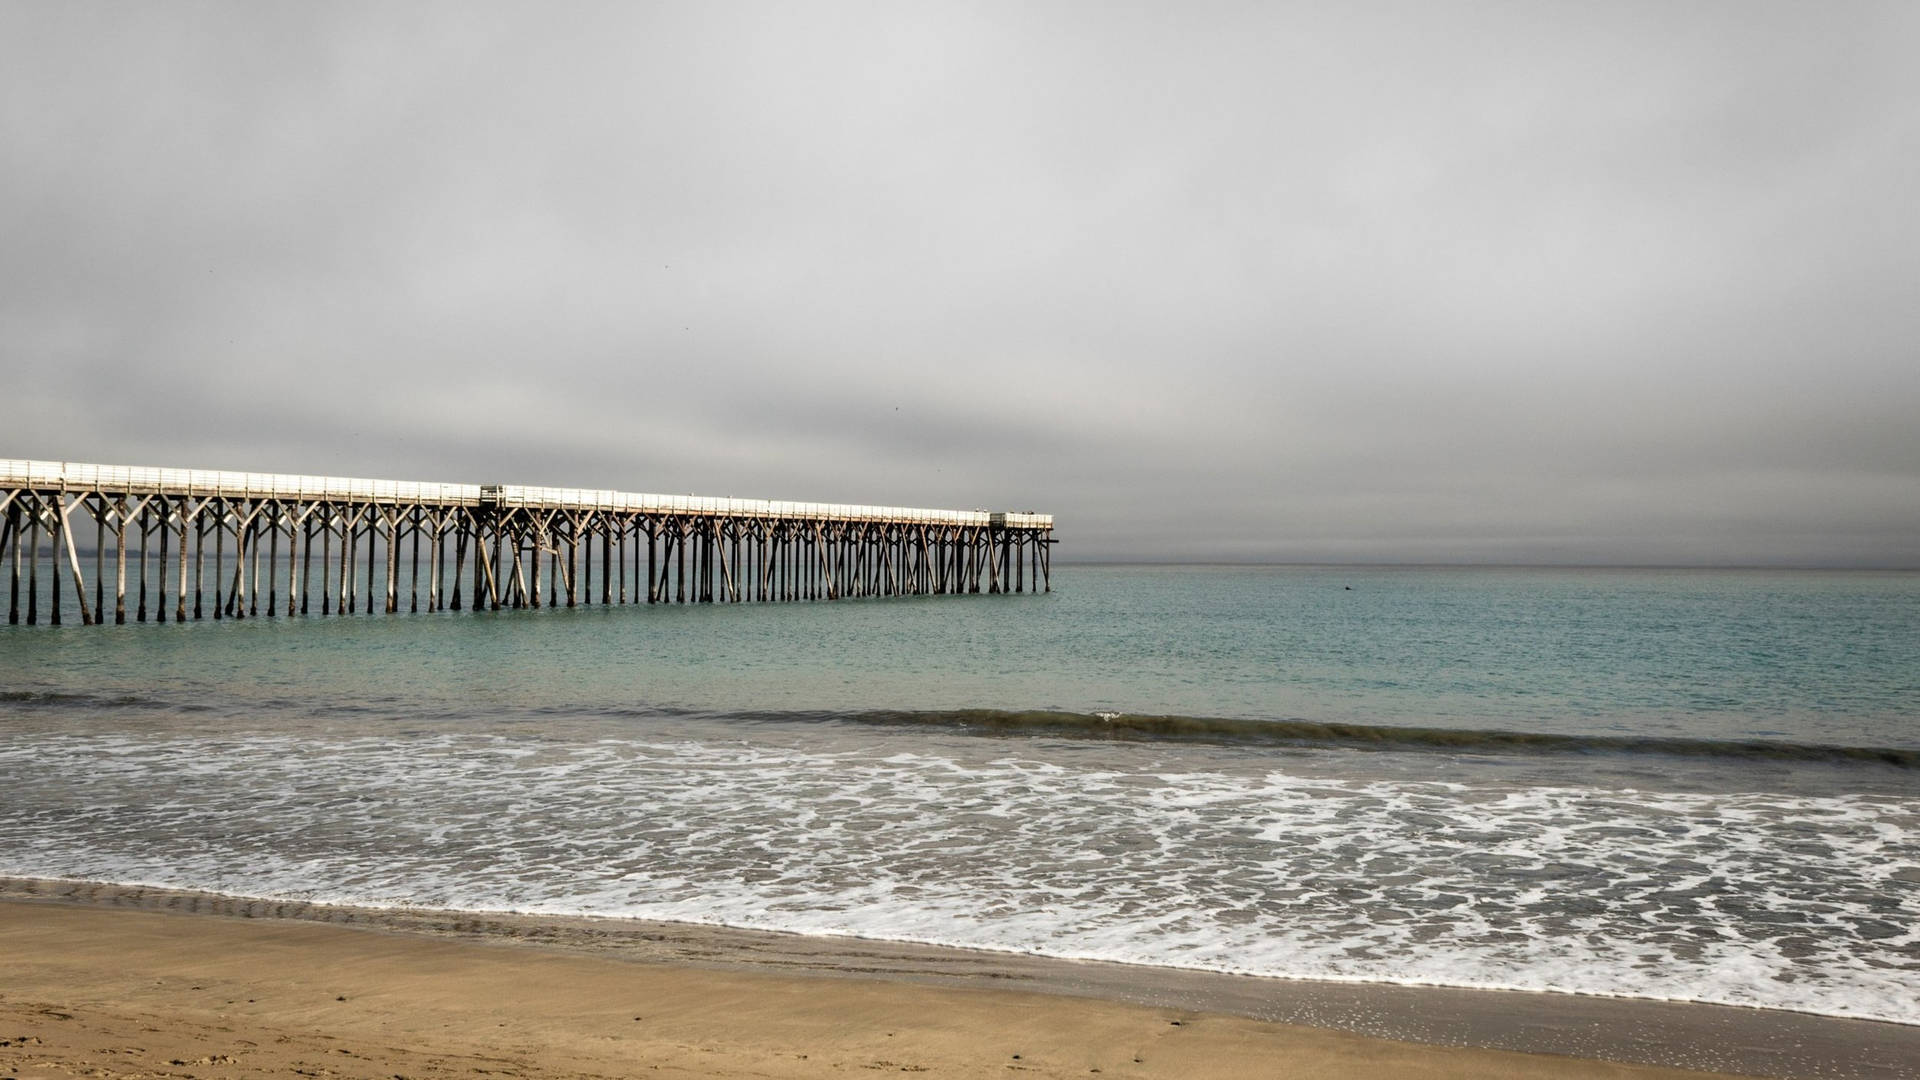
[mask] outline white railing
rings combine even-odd
[[[41,489],[113,491],[134,494],[160,494],[246,498],[327,499],[366,502],[425,502],[460,505],[478,505],[480,486],[320,476],[124,466],[0,459],[0,484]]]
[[[501,485],[447,484],[338,477],[103,465],[0,458],[0,486],[43,490],[96,491],[173,495],[478,506],[485,502],[507,507],[572,510],[600,510],[654,514],[853,521],[1051,529],[1052,515],[973,511],[630,493],[620,491]]]

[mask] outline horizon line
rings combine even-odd
[[[1920,572],[1920,565],[1892,564],[1716,563],[1546,562],[1477,562],[1364,560],[1346,561],[1308,560],[1264,560],[1144,557],[1117,559],[1054,559],[1057,567],[1123,567],[1138,566],[1247,568],[1378,569],[1490,569],[1592,570],[1798,571],[1829,572]]]

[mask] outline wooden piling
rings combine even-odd
[[[195,510],[194,517],[195,541],[195,560],[193,590],[194,595],[193,620],[200,621],[203,617],[203,595],[206,546],[206,518],[207,504],[204,500]]]
[[[419,609],[419,557],[420,553],[419,518],[420,511],[417,506],[407,512],[411,545],[411,560],[409,613],[417,613]]]
[[[322,617],[332,615],[334,596],[332,546],[336,516],[330,505],[322,510],[322,518],[318,521],[321,543],[321,580],[320,593],[322,601],[321,610]]]
[[[279,554],[279,544],[281,532],[281,520],[279,503],[270,504],[267,522],[268,548],[265,586],[267,590],[267,615],[270,619],[278,614]],[[258,567],[256,562],[256,575],[255,596],[257,600],[260,587]]]
[[[63,512],[53,515],[48,526],[51,532],[49,542],[51,547],[49,572],[50,592],[49,625],[58,626],[62,624],[61,613],[60,551],[61,537],[67,530],[63,526]]]
[[[158,548],[156,610],[156,623],[163,624],[168,621],[167,615],[169,556],[169,543],[172,531],[170,524],[172,516],[172,503],[162,498],[157,500],[159,507],[157,515]]]
[[[28,570],[29,591],[27,625],[36,625],[38,621],[38,602],[39,592],[37,584],[38,579],[39,551],[42,530],[41,521],[43,510],[36,499],[31,528],[31,543]]]
[[[468,521],[463,517],[457,524],[455,535],[455,563],[453,571],[453,583],[452,592],[449,602],[450,610],[457,612],[462,610],[461,586],[469,542]]]
[[[566,547],[566,560],[564,569],[566,597],[566,606],[571,609],[575,607],[577,598],[576,583],[578,572],[578,526],[577,519],[569,519],[568,534],[565,539]]]
[[[259,536],[259,515],[262,511],[256,506],[248,515],[246,543],[251,559],[250,579],[247,594],[248,615],[258,616],[262,578]]]
[[[481,560],[486,576],[486,585],[489,610],[498,611],[502,605],[498,583],[498,575],[500,571],[501,550],[504,539],[504,530],[496,527],[493,531],[492,559]]]
[[[183,501],[176,505],[175,512],[178,518],[177,532],[179,538],[177,596],[175,614],[175,624],[186,622],[187,561],[188,551],[187,535],[188,515],[193,512],[187,509],[187,504]]]
[[[483,572],[483,565],[486,559],[483,534],[483,524],[476,519],[472,524],[471,533],[472,556],[474,561],[471,588],[471,609],[477,613],[483,610],[483,590],[486,578]]]
[[[505,605],[512,609],[538,608],[537,588],[530,588],[529,578],[537,578],[537,573],[529,574],[529,563],[536,571],[542,557],[535,543],[531,529],[523,523],[516,522],[508,527],[508,545],[512,552],[510,573],[506,574],[508,597]]]
[[[612,581],[614,569],[612,547],[612,522],[603,518],[600,523],[602,584],[600,603],[604,606],[612,604]]]
[[[443,593],[444,557],[446,514],[438,511],[430,511],[427,518],[432,530],[429,548],[429,588],[428,611],[434,613],[442,610]]]
[[[95,595],[93,610],[104,614],[104,588],[105,576],[103,568],[103,561],[105,534],[106,503],[103,497],[98,502],[93,512],[96,524],[95,567]],[[78,504],[85,505],[86,499],[81,499]],[[76,568],[75,573],[78,581],[79,572]]]
[[[60,520],[59,525],[73,574],[76,597],[81,611],[82,625],[88,625],[97,622],[94,613],[100,610],[97,603],[91,610],[87,602],[84,583],[73,539],[68,509],[63,496],[60,500]],[[57,621],[58,611],[57,605],[54,613]]]
[[[115,547],[116,593],[115,625],[124,625],[126,621],[126,524],[125,503],[121,501],[115,505]]]
[[[138,529],[139,550],[137,623],[145,623],[147,618],[149,550],[150,507],[144,502],[139,512]]]
[[[19,596],[21,575],[20,570],[21,557],[20,524],[22,516],[19,506],[10,504],[7,509],[7,529],[10,539],[11,569],[9,595],[9,625],[17,625],[20,620]]]
[[[380,519],[386,523],[386,557],[385,612],[390,615],[398,612],[398,583],[399,567],[398,558],[399,518],[391,512],[383,512]]]
[[[375,577],[377,570],[378,542],[380,538],[378,525],[381,520],[381,512],[373,506],[369,506],[366,518],[366,531],[367,557],[366,570],[367,600],[365,610],[368,615],[375,615]]]
[[[311,555],[311,507],[288,516],[288,595],[286,613],[289,617],[299,614],[306,614],[306,594]]]

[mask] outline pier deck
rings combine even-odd
[[[103,623],[110,589],[115,623],[136,622],[261,616],[422,611],[478,611],[594,603],[597,567],[600,604],[791,601],[850,597],[1050,591],[1051,515],[631,493],[609,490],[441,483],[0,459],[0,558],[10,566],[9,623],[40,622],[42,543],[48,545],[48,623],[61,623],[61,570],[67,570],[83,623]],[[91,590],[75,536],[93,532]]]

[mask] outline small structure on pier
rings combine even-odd
[[[400,611],[439,611],[591,605],[597,566],[600,604],[780,601],[852,597],[1050,591],[1051,515],[677,496],[510,485],[469,485],[0,459],[0,559],[10,564],[9,621],[33,624],[40,621],[41,546],[47,545],[49,623],[61,623],[61,569],[69,571],[83,623],[104,622],[111,578],[114,622],[127,623],[131,572],[135,622],[212,618]],[[91,596],[74,535],[90,523],[93,534]]]

